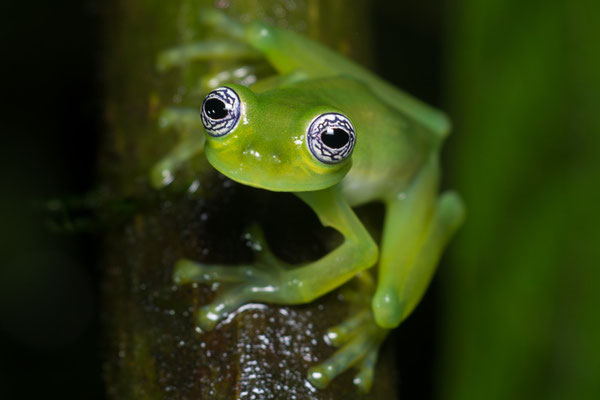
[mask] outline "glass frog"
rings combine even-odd
[[[254,54],[265,58],[279,74],[246,86],[231,83],[215,88],[205,98],[199,111],[171,109],[163,113],[162,123],[195,128],[204,127],[206,138],[190,137],[157,164],[152,174],[154,184],[159,187],[173,165],[202,151],[215,169],[236,182],[258,188],[295,194],[315,212],[322,224],[333,228],[343,235],[343,243],[318,260],[291,269],[271,253],[266,245],[253,264],[236,266],[203,264],[182,259],[175,265],[174,278],[177,284],[226,282],[231,283],[214,301],[199,310],[197,317],[201,330],[209,330],[249,301],[291,305],[311,302],[356,277],[374,288],[362,310],[327,332],[329,342],[341,348],[330,358],[308,370],[308,379],[316,387],[323,388],[338,375],[354,365],[360,370],[354,381],[365,392],[371,387],[379,347],[389,330],[398,326],[413,310],[425,292],[444,247],[463,220],[464,210],[459,196],[452,192],[438,194],[439,167],[438,156],[443,141],[449,131],[449,123],[444,114],[411,97],[352,61],[301,35],[258,22],[241,25],[216,12],[207,12],[204,19],[226,31],[236,40],[204,42],[172,48],[159,57],[159,67],[164,69],[196,59]],[[381,245],[377,245],[353,211],[353,207],[375,201],[384,203],[385,214]],[[376,284],[361,271],[377,267]]]

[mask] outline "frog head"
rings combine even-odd
[[[295,192],[320,190],[333,186],[341,181],[351,167],[351,155],[357,137],[351,121],[337,109],[323,104],[308,93],[292,89],[277,89],[256,94],[246,87],[232,84],[214,90],[207,95],[202,104],[201,116],[207,135],[205,150],[206,156],[211,165],[231,179],[243,184],[273,191]]]

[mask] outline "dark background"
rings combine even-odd
[[[67,0],[59,2],[4,2],[0,5],[2,49],[2,136],[5,140],[1,153],[1,175],[4,185],[0,202],[1,237],[0,286],[0,397],[4,399],[54,397],[80,399],[103,398],[101,367],[97,257],[92,236],[57,233],[49,229],[45,204],[49,199],[81,195],[94,187],[94,172],[102,109],[99,82],[99,15],[89,2]]]
[[[444,153],[445,186],[457,189],[465,198],[470,214],[423,303],[397,334],[402,398],[494,399],[519,398],[594,399],[600,395],[599,250],[599,182],[598,160],[600,119],[598,109],[600,63],[597,49],[600,8],[594,2],[488,1],[463,0],[445,3],[433,0],[421,2],[376,2],[373,11],[375,60],[381,75],[413,94],[448,111],[456,126]],[[94,188],[96,155],[102,126],[102,84],[100,42],[101,15],[94,3],[70,0],[59,2],[4,2],[0,5],[2,48],[2,194],[0,200],[0,398],[37,398],[43,396],[80,399],[103,398],[96,237],[93,233],[74,235],[49,231],[44,203],[53,198],[82,195]]]

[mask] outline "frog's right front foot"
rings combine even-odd
[[[207,332],[215,328],[218,322],[226,318],[244,304],[261,299],[259,293],[267,293],[274,288],[273,282],[278,280],[279,269],[273,270],[273,266],[269,266],[268,270],[262,266],[250,265],[234,266],[201,264],[183,258],[176,263],[174,273],[174,280],[176,284],[181,285],[192,283],[201,283],[205,284],[220,283],[233,284],[215,299],[211,303],[200,308],[197,313],[197,322],[200,329]]]
[[[244,304],[255,301],[285,303],[290,292],[285,290],[286,275],[288,265],[277,258],[268,247],[261,230],[256,226],[252,226],[247,234],[248,244],[255,253],[255,260],[254,264],[234,266],[198,263],[187,259],[181,259],[175,265],[173,277],[175,283],[179,285],[194,283],[210,284],[215,283],[223,283],[228,285],[211,303],[202,307],[197,314],[197,321],[199,328],[205,331],[212,330],[218,322],[226,318]]]

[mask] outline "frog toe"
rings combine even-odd
[[[325,337],[327,342],[332,346],[339,347],[353,338],[358,330],[368,321],[369,315],[369,310],[364,310],[347,319],[340,324],[329,329],[326,333]]]
[[[247,287],[243,286],[229,289],[228,291],[221,295],[211,303],[199,309],[197,313],[197,323],[199,328],[203,331],[210,331],[221,321],[234,314],[237,309],[242,305],[250,301],[248,294]]]
[[[369,392],[372,385],[374,376],[375,370],[379,349],[379,345],[372,347],[368,352],[368,353],[361,362],[359,366],[359,371],[353,380],[353,382],[362,392],[367,393]]]
[[[164,72],[176,67],[182,67],[187,65],[192,62],[200,61],[229,60],[235,60],[246,59],[255,60],[263,58],[262,54],[257,51],[250,46],[240,41],[223,39],[214,39],[185,44],[168,49],[160,53],[156,61],[157,68],[160,72]]]
[[[308,379],[312,385],[320,389],[326,388],[331,381],[337,376],[353,365],[346,362],[349,360],[361,356],[354,349],[349,349],[343,353],[339,352],[330,359],[332,362],[326,362],[314,367],[310,368],[308,372]],[[372,385],[373,381],[375,367],[378,351],[378,345],[374,345],[361,360],[357,364],[359,371],[352,382],[364,393],[368,393]],[[339,358],[336,360],[332,360],[335,357]]]
[[[379,327],[374,323],[371,311],[363,311],[353,316],[339,325],[328,330],[325,338],[330,344],[342,347],[334,355],[320,364],[308,370],[308,379],[316,388],[325,388],[330,381],[348,369],[355,366],[360,369],[353,381],[362,392],[368,392],[372,384],[379,347],[389,331]]]
[[[231,68],[222,70],[215,73],[205,73],[200,79],[199,85],[193,90],[194,93],[205,94],[223,85],[233,83],[245,86],[249,86],[254,84],[261,79],[259,78],[266,75],[271,72],[268,63],[256,60],[252,62],[240,63]]]
[[[216,283],[236,283],[246,281],[251,281],[259,276],[264,275],[264,272],[251,266],[237,266],[217,265],[197,263],[186,259],[180,259],[175,266],[173,276],[173,280],[176,284],[181,285],[192,283],[201,283],[205,284]]]

